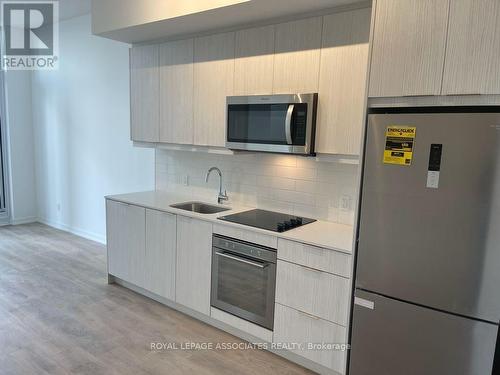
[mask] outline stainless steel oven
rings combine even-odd
[[[314,155],[317,102],[317,93],[311,94],[270,95],[260,96],[233,96],[227,97],[227,120],[226,147],[231,149],[255,151],[298,154],[307,155]]]
[[[235,239],[213,234],[211,296],[211,306],[219,309],[266,328],[272,330],[274,321],[274,306],[276,275],[276,249],[269,248]]]

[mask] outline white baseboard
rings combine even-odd
[[[93,241],[98,242],[105,245],[106,243],[106,237],[102,235],[77,228],[67,225],[63,223],[51,221],[44,218],[38,218],[36,221],[55,228],[58,229],[69,232],[76,235]]]
[[[9,224],[13,225],[17,225],[24,224],[33,223],[38,221],[38,218],[36,217],[25,217],[23,218],[14,218],[10,220]]]

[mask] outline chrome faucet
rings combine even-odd
[[[215,167],[211,167],[208,171],[206,175],[206,183],[208,183],[209,177],[212,171],[216,171],[219,175],[219,184],[218,203],[220,204],[229,199],[227,195],[227,191],[226,190],[222,191],[222,173],[219,168]]]

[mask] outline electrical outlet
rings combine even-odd
[[[57,203],[57,207],[56,207],[58,212],[62,211],[61,210],[61,204],[59,203]]]
[[[350,211],[352,206],[352,197],[349,195],[345,194],[341,196],[340,201],[340,209],[343,211]]]
[[[189,175],[185,174],[187,175],[183,175],[182,178],[182,184],[185,186],[189,186]]]

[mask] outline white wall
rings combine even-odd
[[[36,220],[37,214],[35,187],[34,150],[31,105],[31,71],[6,71],[5,76],[5,91],[8,147],[9,149],[8,168],[10,176],[10,197],[9,201],[10,211],[10,223],[19,224]]]
[[[90,15],[69,19],[60,23],[60,58],[58,71],[35,71],[32,75],[32,112],[34,133],[38,212],[38,217],[42,221],[93,239],[105,241],[105,195],[154,189],[154,150],[134,148],[129,138],[129,88],[128,45],[92,36]]]
[[[205,175],[210,166],[218,166],[223,172],[224,185],[231,201],[246,205],[346,224],[353,224],[356,205],[358,165],[327,161],[318,161],[314,158],[272,154],[242,153],[234,155],[225,155],[163,150],[159,149],[156,155],[156,186],[158,190],[176,191],[191,194],[193,198],[216,201],[219,181],[216,174],[210,177],[209,183],[205,183]],[[188,176],[189,186],[184,186],[185,176]],[[346,204],[341,204],[345,198]]]

